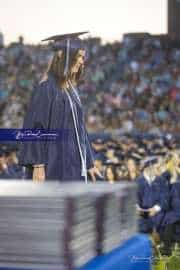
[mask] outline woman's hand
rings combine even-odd
[[[149,216],[152,217],[156,215],[156,212],[154,208],[153,207],[149,209]]]
[[[45,167],[43,166],[39,166],[41,167],[34,167],[33,172],[33,181],[41,182],[45,181]]]
[[[93,182],[96,182],[96,176],[94,175],[97,175],[102,178],[103,178],[103,177],[97,167],[93,166],[95,167],[90,168],[88,171],[88,172],[90,175]]]

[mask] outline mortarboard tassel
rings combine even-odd
[[[70,40],[68,37],[67,41],[66,50],[66,60],[64,72],[64,76],[66,76],[68,71],[69,64],[69,60],[70,48]]]

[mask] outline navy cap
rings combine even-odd
[[[117,167],[122,165],[122,162],[118,161],[119,162],[114,162],[110,160],[106,160],[104,164],[107,166],[113,166]]]
[[[71,50],[78,49],[85,49],[84,42],[80,39],[78,38],[79,36],[90,32],[86,31],[83,31],[85,32],[78,32],[65,34],[52,36],[42,40],[43,41],[53,41],[53,45],[52,46],[55,51],[63,49],[66,49],[66,62],[64,70],[64,75],[66,75],[68,71],[69,65],[69,55]]]
[[[62,49],[60,48],[66,48],[67,44],[67,41],[70,40],[70,48],[79,48],[83,47],[83,43],[81,39],[78,38],[79,36],[90,32],[86,31],[83,31],[85,32],[81,32],[71,33],[65,34],[52,36],[42,40],[43,41],[53,41],[55,45],[56,43],[57,45],[58,46],[54,48]]]
[[[19,149],[18,148],[16,144],[5,144],[1,145],[1,148],[0,148],[4,155],[8,155],[13,152],[15,152]]]
[[[95,144],[100,144],[100,145],[104,143],[102,138],[98,138],[92,142]]]
[[[90,32],[85,31],[87,32],[82,32],[72,33],[60,35],[52,36],[48,38],[41,40],[44,41],[52,41],[51,48],[55,51],[63,49],[75,50],[76,49],[86,49],[86,48],[85,44],[83,40],[79,38],[79,36]]]
[[[1,148],[0,150],[0,157],[3,157],[4,156],[4,152]]]
[[[157,163],[158,162],[158,158],[156,156],[153,156],[149,157],[142,161],[142,163],[143,169],[144,169]]]
[[[82,32],[77,32],[64,34],[52,36],[42,40],[43,41],[50,41],[48,40],[58,41],[65,40],[69,38],[76,38],[81,35],[84,34],[89,33],[89,31],[86,31]]]
[[[129,152],[129,154],[128,152],[126,156],[128,160],[129,159],[132,159],[138,162],[142,160],[143,157],[141,157],[143,156],[136,152]]]
[[[95,160],[101,160],[103,162],[107,161],[106,160],[106,158],[103,152],[98,152],[100,153],[95,154]]]

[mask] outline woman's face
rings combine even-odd
[[[114,175],[111,167],[108,167],[106,172],[107,180],[111,182],[115,181],[114,180]]]
[[[136,168],[134,160],[130,159],[127,161],[127,167],[130,172],[135,171],[136,171]]]
[[[82,66],[84,65],[85,55],[85,50],[80,49],[77,53],[75,62],[71,69],[71,73],[77,73],[81,65]]]

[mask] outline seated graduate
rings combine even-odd
[[[23,179],[24,177],[24,171],[22,167],[18,163],[18,159],[17,152],[18,148],[14,145],[7,145],[5,151],[5,156],[7,164],[8,170],[9,176],[10,174],[11,179]]]
[[[155,173],[155,165],[159,160],[155,157],[150,157],[143,161],[143,172],[141,176],[136,179],[138,187],[137,198],[137,211],[139,215],[139,228],[140,232],[145,233],[159,232],[164,215],[168,208],[169,202],[169,190],[167,181],[163,177],[159,176]]]
[[[26,167],[26,177],[38,181],[50,180],[71,181],[81,180],[87,182],[88,174],[91,180],[96,181],[96,176],[101,174],[94,165],[94,156],[85,125],[85,117],[79,93],[78,84],[82,73],[84,69],[84,63],[86,56],[86,51],[83,41],[77,37],[87,32],[74,33],[50,37],[43,41],[52,41],[55,52],[45,77],[34,89],[27,113],[24,120],[23,128],[28,129],[34,129],[57,130],[62,134],[62,139],[55,141],[30,141],[22,142],[20,147],[19,164]]]
[[[170,187],[170,207],[169,211],[167,211],[164,217],[162,225],[163,229],[162,231],[163,249],[163,254],[166,255],[170,255],[171,253],[173,243],[178,242],[180,242],[180,179],[179,162],[180,158],[176,155],[173,155],[171,159],[168,163],[168,168],[171,172]]]

